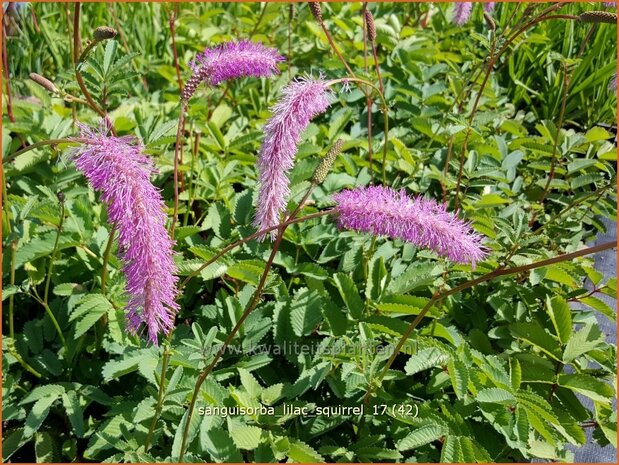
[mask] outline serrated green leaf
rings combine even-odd
[[[588,323],[583,327],[572,335],[565,347],[562,358],[564,362],[570,362],[588,352],[599,347],[604,342],[604,338],[598,326],[591,323]]]
[[[567,302],[560,296],[555,296],[551,298],[547,296],[546,305],[546,310],[549,315],[555,329],[555,331],[559,339],[563,344],[567,343],[572,333],[572,328],[573,324],[572,322],[571,311]]]
[[[51,384],[35,387],[25,398],[21,400],[20,405],[23,405],[32,402],[34,402],[46,397],[58,397],[65,393],[65,389],[63,386]]]
[[[415,449],[439,439],[448,432],[442,426],[434,424],[427,424],[429,425],[424,425],[410,433],[397,444],[397,450],[403,451]]]
[[[379,300],[380,297],[383,291],[388,284],[389,280],[389,274],[385,266],[384,257],[380,256],[370,261],[369,268],[368,277],[366,281],[366,286],[365,297],[374,300]]]
[[[57,444],[56,446],[54,438],[49,432],[38,432],[35,436],[35,452],[37,463],[52,463],[58,461]]]
[[[479,391],[475,397],[476,400],[481,403],[494,403],[510,405],[514,404],[517,401],[514,395],[504,389],[500,388],[487,388]]]
[[[52,395],[53,396],[43,397],[35,402],[27,416],[25,421],[24,436],[27,437],[32,437],[38,430],[48,415],[51,405],[57,400],[58,396]]]
[[[616,314],[615,309],[611,308],[607,303],[600,299],[594,296],[586,296],[588,297],[579,298],[578,301],[583,304],[588,306],[604,315],[612,321],[616,321]]]
[[[363,314],[364,305],[359,295],[359,292],[353,280],[347,275],[343,273],[338,273],[332,278],[351,316],[356,319],[360,319]]]
[[[244,425],[246,426],[235,427],[231,429],[230,434],[235,444],[239,449],[252,450],[256,449],[260,442],[262,431],[259,427]]]
[[[510,330],[515,337],[521,338],[539,349],[556,360],[560,362],[560,348],[558,342],[538,324],[534,322],[530,322],[528,323],[514,323],[509,326]]]
[[[116,40],[108,40],[105,47],[103,66],[102,70],[104,75],[107,76],[109,72],[115,56],[118,44]]]
[[[4,462],[7,462],[13,454],[28,442],[29,438],[24,436],[24,428],[17,428],[13,430],[9,430],[3,434],[2,443],[2,457]]]
[[[324,463],[325,461],[323,457],[316,451],[311,447],[302,441],[294,440],[295,441],[290,441],[290,445],[289,449],[288,454],[289,459],[297,463]]]
[[[575,392],[586,396],[596,401],[603,402],[609,402],[615,395],[614,389],[608,384],[589,375],[579,373],[581,374],[561,374],[558,378],[558,384]]]
[[[263,404],[268,405],[272,405],[283,396],[284,384],[282,383],[279,383],[272,385],[267,388],[263,389],[261,396],[261,400]]]
[[[459,399],[465,397],[468,390],[467,388],[469,376],[468,370],[466,366],[462,361],[452,358],[449,361],[447,366],[454,391]]]
[[[512,389],[516,390],[520,388],[521,383],[522,379],[522,371],[520,363],[517,358],[510,358],[510,382]]]
[[[290,304],[290,320],[293,331],[298,336],[307,336],[313,332],[322,319],[322,298],[317,294],[310,291],[306,288],[300,288],[294,295]]]
[[[73,428],[74,434],[79,438],[83,437],[84,433],[83,412],[75,391],[70,391],[63,394],[62,397],[63,404],[67,415]]]
[[[241,381],[243,386],[250,396],[258,398],[262,392],[262,388],[258,382],[253,376],[250,372],[242,368],[238,369]]]
[[[413,375],[422,371],[438,366],[446,364],[449,359],[449,355],[437,348],[428,348],[420,351],[416,354],[410,357],[405,366],[405,372],[409,375]]]

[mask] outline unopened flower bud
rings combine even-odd
[[[617,14],[615,13],[603,11],[588,11],[583,13],[579,15],[580,21],[584,22],[601,23],[617,24]]]
[[[484,11],[483,13],[485,21],[488,26],[490,30],[495,31],[496,29],[496,24],[494,20],[491,16],[487,11]]]
[[[366,7],[364,14],[366,23],[366,27],[368,38],[370,42],[374,43],[376,39],[376,28],[373,16],[371,12]]]
[[[309,6],[312,13],[314,17],[319,24],[323,24],[323,20],[320,3],[319,2],[311,1],[313,2],[309,2]]]
[[[60,92],[55,85],[51,81],[44,77],[36,73],[30,73],[30,79],[38,84],[45,89],[54,94],[58,94]]]
[[[343,141],[340,139],[338,139],[331,148],[325,157],[323,157],[316,169],[313,176],[312,182],[317,185],[322,184],[326,178],[336,158],[341,152],[343,145]]]
[[[98,42],[114,38],[117,34],[116,30],[110,27],[106,26],[103,26],[96,28],[93,34],[94,39]]]

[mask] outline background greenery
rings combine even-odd
[[[495,67],[471,124],[469,119],[493,37],[477,4],[471,21],[463,27],[452,26],[450,4],[370,4],[376,21],[378,50],[391,121],[387,167],[388,184],[415,193],[454,203],[460,153],[470,130],[460,190],[462,214],[486,237],[493,254],[474,271],[468,266],[455,266],[409,244],[337,230],[326,218],[288,228],[262,301],[233,342],[244,351],[256,344],[393,344],[432,294],[503,265],[523,265],[578,248],[603,227],[600,216],[616,220],[616,96],[606,88],[616,64],[616,27],[559,20],[540,23],[517,40]],[[110,231],[104,206],[65,156],[67,144],[30,151],[3,166],[3,460],[17,461],[171,461],[179,456],[181,422],[199,371],[209,360],[207,348],[224,340],[249,300],[263,270],[271,244],[250,242],[202,271],[185,289],[172,341],[156,348],[124,332],[124,277],[112,252],[107,289],[101,290],[102,259]],[[616,277],[601,276],[586,258],[483,284],[447,299],[432,310],[398,357],[371,405],[418,405],[417,418],[396,409],[388,414],[327,419],[296,416],[221,417],[193,415],[188,461],[473,461],[571,460],[565,444],[583,445],[587,427],[601,445],[615,441],[616,349],[597,328],[596,312],[614,320],[616,313],[599,298],[598,292],[616,296]],[[290,78],[310,71],[338,79],[346,74],[305,4],[283,4],[179,4],[175,26],[182,78],[189,78],[188,61],[206,46],[243,37],[264,42],[288,55],[288,27],[291,31],[290,60],[276,80],[247,79],[199,93],[190,104],[182,170],[181,221],[176,233],[179,271],[186,277],[224,245],[251,233],[256,179],[255,162],[269,108]],[[119,134],[134,134],[145,142],[160,171],[154,180],[171,208],[173,147],[179,95],[169,23],[171,4],[82,4],[82,43],[97,26],[108,25],[121,31],[117,39],[97,47],[84,71],[89,90],[108,111]],[[29,143],[76,134],[75,120],[97,125],[95,112],[52,96],[27,78],[30,72],[43,74],[68,93],[80,96],[72,67],[72,4],[27,4],[11,20],[7,48],[14,123],[3,114],[2,157]],[[197,406],[357,406],[387,359],[376,353],[325,355],[249,353],[228,353],[204,385]],[[344,151],[304,212],[330,206],[330,195],[345,187],[370,183],[365,95],[355,89],[338,93],[333,107],[306,130],[292,175],[292,208],[306,188],[320,157],[337,138],[345,139]],[[354,71],[364,77],[362,3],[322,5],[326,24]],[[500,4],[494,14],[498,34],[522,15],[526,5]],[[42,293],[52,259],[50,306],[65,338],[64,344],[37,296]],[[171,352],[161,413],[156,412],[163,350]],[[375,159],[384,139],[382,117],[375,104],[373,123]],[[562,128],[558,127],[566,69],[570,77]],[[560,13],[576,14],[596,6],[580,3],[565,5]],[[555,143],[557,166],[548,194],[544,195]],[[575,394],[593,399],[593,409],[582,407]],[[14,309],[14,335],[9,332],[9,301]],[[156,425],[148,451],[143,447],[152,424]],[[444,171],[450,141],[453,149],[448,171]],[[571,302],[584,303],[586,310],[571,310]],[[56,195],[64,193],[66,209],[61,209]],[[469,83],[472,93],[455,102]],[[59,230],[58,255],[51,257]],[[423,18],[431,8],[433,13],[425,28]],[[533,6],[532,15],[549,5]],[[377,81],[370,65],[368,79]]]

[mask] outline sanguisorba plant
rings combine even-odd
[[[309,190],[291,214],[285,210],[290,200],[289,175],[294,165],[302,135],[314,118],[327,111],[334,102],[332,87],[341,83],[355,82],[365,89],[376,91],[383,104],[385,127],[383,136],[385,154],[388,146],[388,109],[378,62],[375,62],[378,84],[350,75],[327,80],[322,74],[295,79],[283,88],[279,100],[271,109],[272,114],[264,126],[262,144],[256,162],[259,184],[254,222],[257,232],[225,248],[216,257],[252,239],[263,240],[268,234],[274,242],[258,285],[240,317],[215,356],[196,379],[188,408],[181,417],[182,439],[175,458],[182,460],[189,445],[193,411],[203,382],[212,371],[248,316],[258,305],[268,275],[288,224],[330,215],[340,229],[399,240],[435,252],[434,257],[474,268],[491,255],[490,241],[475,231],[471,222],[464,219],[465,213],[450,211],[447,203],[384,185],[362,185],[341,190],[331,197],[331,207],[297,219],[313,188],[325,181],[327,172],[342,149],[342,141],[338,140],[315,172]],[[126,291],[129,297],[126,309],[127,327],[134,333],[146,332],[148,342],[157,345],[161,335],[171,336],[180,306],[177,300],[184,283],[179,286],[178,271],[174,261],[174,232],[178,215],[179,189],[179,154],[183,140],[185,116],[190,101],[202,83],[212,87],[228,80],[246,77],[271,77],[279,72],[278,65],[283,59],[277,50],[244,40],[209,47],[189,64],[192,72],[180,94],[180,108],[174,158],[174,209],[168,232],[161,192],[151,183],[151,177],[156,171],[141,142],[133,137],[118,137],[110,133],[107,117],[97,130],[80,124],[81,135],[70,140],[80,145],[71,152],[71,158],[107,206],[108,218],[118,231],[119,252],[127,282]],[[446,296],[500,276],[528,271],[549,264],[549,259],[512,269],[492,263],[494,270],[448,290],[437,291],[400,336],[396,351],[367,389],[366,400],[370,400],[407,337],[432,306]],[[158,397],[145,447],[146,452],[162,409],[169,352],[164,351]],[[470,19],[472,3],[462,2],[454,5],[453,22],[462,26]],[[366,9],[364,16],[376,60],[374,17]],[[319,5],[312,3],[312,13],[327,32]],[[57,93],[56,85],[37,76],[35,80],[52,92]],[[602,250],[598,247],[567,254],[571,258]],[[488,14],[494,7],[494,1],[484,5]],[[329,42],[342,61],[341,56],[330,37]],[[383,158],[383,178],[387,159]]]

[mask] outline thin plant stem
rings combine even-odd
[[[266,12],[266,10],[268,6],[268,2],[266,2],[264,6],[261,9],[260,15],[259,16],[252,30],[249,35],[249,37],[251,37],[257,32],[258,28],[262,21]]]
[[[20,155],[29,151],[45,146],[50,145],[54,145],[64,143],[74,143],[85,142],[87,139],[79,138],[61,138],[59,139],[50,139],[37,142],[29,145],[3,158],[2,163],[6,163],[10,162],[16,158]]]
[[[9,347],[8,352],[17,360],[20,365],[34,376],[37,378],[41,378],[43,376],[29,364],[24,360],[14,347]]]
[[[366,91],[367,120],[368,142],[368,161],[371,180],[371,184],[374,184],[373,157],[372,136],[372,108],[373,102],[370,93]],[[363,24],[363,38],[364,60],[364,68],[366,76],[369,75],[368,56],[368,45],[367,22],[365,14],[368,5],[365,1],[361,12]]]
[[[183,88],[183,84],[180,70],[177,47],[176,44],[176,34],[175,23],[178,12],[179,4],[175,3],[170,13],[169,24],[172,42],[173,60],[179,88],[179,93],[182,93]],[[180,152],[179,161],[181,165],[183,162],[183,147],[182,144],[179,148]],[[181,189],[184,189],[184,177],[183,173],[180,173],[180,179]],[[175,189],[178,189],[178,180],[175,178]],[[177,178],[179,175],[178,170],[176,169],[174,173]],[[182,125],[182,131],[184,131],[184,119]],[[176,194],[175,201],[177,201],[178,194]],[[174,225],[171,232],[173,236]],[[175,153],[175,164],[177,156]],[[178,214],[178,209],[175,213]]]
[[[375,386],[380,385],[384,377],[395,360],[401,349],[412,333],[412,332],[422,320],[435,303],[469,288],[498,277],[521,273],[534,269],[546,266],[580,257],[597,253],[605,250],[609,250],[617,247],[617,240],[590,247],[570,253],[561,255],[526,265],[510,268],[500,268],[474,279],[465,282],[447,291],[441,293],[437,291],[407,328],[398,342],[392,354],[378,377],[377,382],[369,386],[363,402],[367,404]]]
[[[16,242],[14,239],[11,243],[11,260],[10,281],[10,285],[14,287],[15,281],[15,274],[16,252]],[[9,295],[9,334],[11,338],[14,338],[14,294]]]
[[[190,172],[193,175],[189,177],[188,200],[187,205],[187,210],[185,214],[183,225],[184,227],[188,224],[190,213],[191,215],[191,208],[194,200],[195,186],[194,178],[193,174],[195,173],[195,164],[198,156],[200,143],[201,133],[198,131],[193,131],[194,137],[194,141],[192,153],[191,164],[191,168]]]
[[[261,297],[270,270],[283,238],[284,233],[288,225],[283,224],[278,226],[278,232],[277,236],[256,290],[251,301],[229,334],[211,362],[201,373],[196,382],[191,401],[188,410],[184,428],[179,457],[179,462],[182,461],[187,444],[190,423],[200,389],[203,383],[221,358],[246,319],[256,307]],[[287,220],[292,220],[303,207],[305,202],[315,187],[315,183],[312,183],[304,196]]]
[[[12,105],[12,98],[10,86],[10,79],[8,63],[7,38],[5,23],[3,18],[2,31],[2,54],[3,68],[5,76],[5,82],[7,97],[7,114],[10,121],[14,123],[16,120],[13,114]]]
[[[289,11],[287,33],[287,43],[288,47],[287,56],[287,65],[288,79],[291,80],[292,78],[291,62],[292,56],[292,23],[294,15],[294,3],[289,3]]]
[[[45,286],[44,290],[43,301],[46,306],[48,305],[49,289],[51,281],[52,273],[54,265],[58,250],[58,247],[64,221],[64,217],[65,209],[64,200],[60,200],[60,218],[56,236],[50,259]]]
[[[374,62],[374,64],[381,93],[384,94],[384,86],[379,64],[376,44],[375,43],[374,41],[371,41],[371,46]]]
[[[80,25],[80,16],[81,6],[79,2],[76,2],[74,11],[73,36],[73,47],[75,66],[75,74],[78,85],[87,102],[89,107],[102,117],[104,120],[109,121],[107,114],[104,110],[99,107],[92,97],[85,84],[79,69],[82,57],[81,48]],[[109,125],[112,135],[116,136],[116,132],[111,124]],[[90,45],[84,52],[89,51],[96,41],[93,41]]]
[[[80,26],[79,28],[80,20],[81,6],[79,2],[76,2],[74,6],[73,23],[73,60],[76,67],[79,62],[79,58],[81,54],[81,47]]]
[[[180,112],[179,117],[176,137],[174,159],[173,183],[174,187],[174,199],[173,216],[170,231],[171,238],[173,239],[176,225],[178,219],[179,201],[179,156],[180,146],[182,142],[182,134],[184,129],[185,115],[188,103],[184,100],[181,100]]]
[[[591,197],[595,196],[598,198],[606,191],[610,188],[615,186],[615,183],[612,182],[595,191],[593,191],[577,201],[574,201],[563,210],[555,214],[545,223],[541,225],[531,233],[534,235],[539,235],[546,227],[562,216],[573,208],[581,204],[586,200]]]
[[[65,2],[64,7],[65,17],[67,30],[71,38],[73,36],[72,31],[72,23],[70,17],[70,4]],[[71,59],[72,66],[75,67],[76,63],[75,56],[73,49],[73,41],[69,40],[69,51]]]
[[[171,353],[170,343],[173,332],[170,331],[167,338],[162,359],[162,366],[159,384],[159,388],[157,402],[153,419],[144,444],[144,451],[148,452],[154,431],[163,407],[163,401],[165,397],[165,387],[166,375]]]
[[[11,217],[10,207],[9,203],[7,185],[7,181],[4,173],[4,169],[3,164],[0,168],[0,175],[2,179],[2,207],[4,211],[3,219],[6,220],[7,229],[9,234],[12,232],[12,228],[10,219]]]
[[[176,73],[179,90],[179,93],[182,92],[183,87],[183,83],[180,70],[179,61],[176,43],[176,33],[175,22],[178,15],[179,8],[179,4],[176,2],[170,12],[169,20],[169,24],[171,36],[172,44],[173,60]]]
[[[388,148],[388,133],[389,129],[388,106],[384,95],[378,86],[364,79],[357,78],[353,77],[354,78],[341,78],[328,81],[327,85],[329,86],[347,81],[350,81],[360,83],[370,87],[375,90],[380,97],[383,109],[384,131],[383,157],[382,158],[382,176],[383,184],[386,184],[386,160]]]
[[[68,353],[68,347],[65,338],[58,322],[51,309],[47,303],[39,296],[35,288],[33,288],[33,294],[30,295],[43,306],[48,316],[49,316],[65,349]]]
[[[324,32],[328,41],[330,46],[351,77],[355,78],[356,77],[353,71],[344,58],[336,45],[332,36],[326,26],[324,21],[320,21],[320,25]]]
[[[101,292],[104,296],[106,292],[107,272],[109,259],[111,252],[116,231],[116,226],[114,225],[111,229],[109,235],[105,250],[104,250],[102,267],[101,276]]]
[[[86,58],[87,58],[91,51],[95,47],[101,42],[93,39],[88,43],[86,47],[81,53],[77,61],[78,64],[84,62]]]
[[[365,14],[365,10],[367,9],[368,3],[364,1],[361,13],[363,24],[363,37],[364,59],[364,64],[365,74],[367,75],[369,74],[368,57],[368,41],[367,26],[367,22]]]

